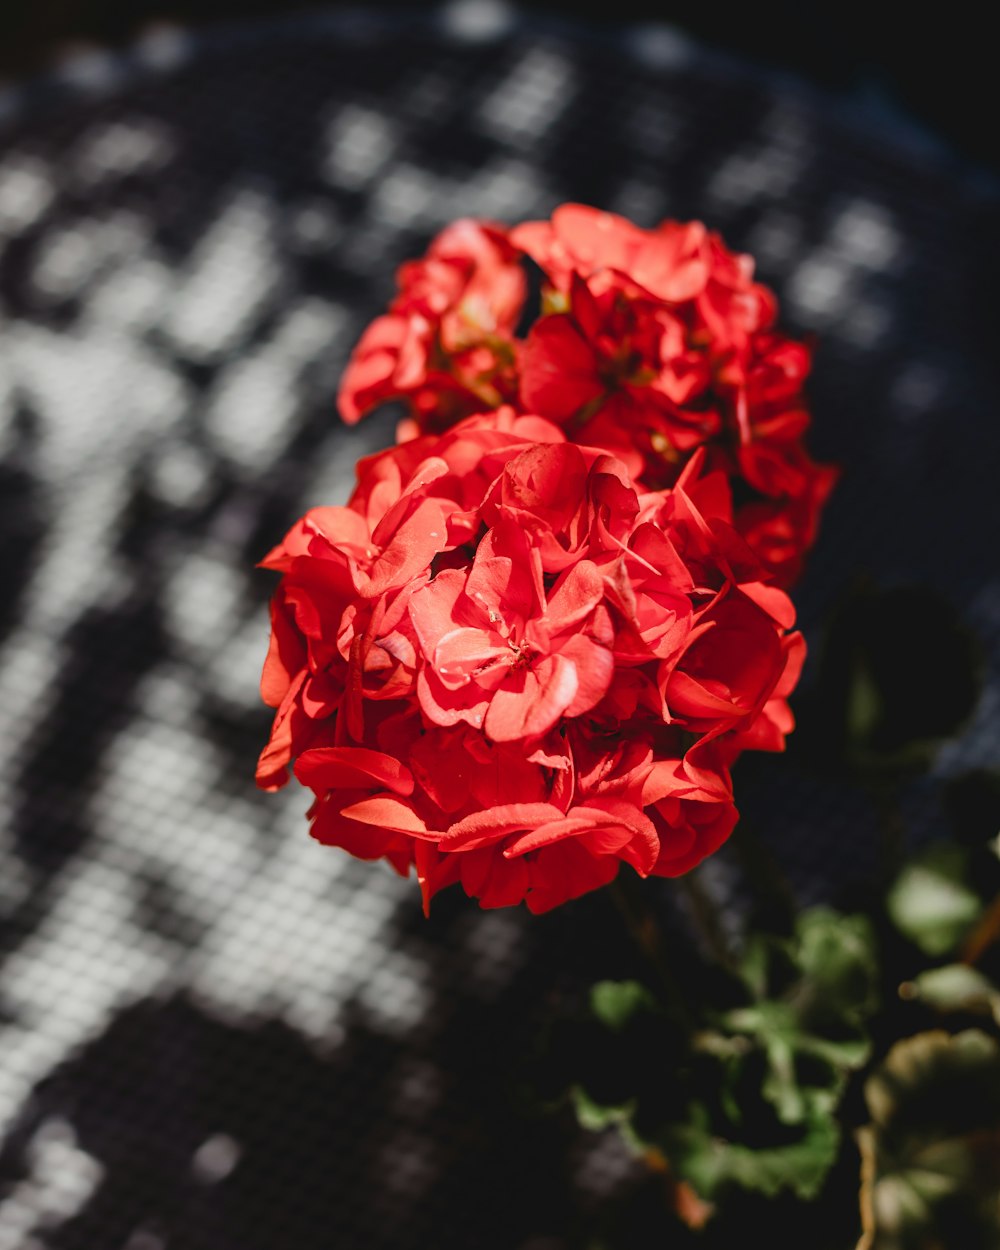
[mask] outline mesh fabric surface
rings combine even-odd
[[[516,1101],[519,1068],[557,987],[615,970],[611,904],[598,894],[537,920],[520,911],[484,913],[454,890],[423,920],[416,885],[309,840],[303,790],[258,795],[251,773],[270,721],[257,692],[272,579],[253,565],[309,505],[344,501],[358,456],[392,440],[391,414],[346,431],[334,416],[336,380],[360,331],[392,295],[394,269],[456,215],[530,219],[569,199],[593,203],[651,225],[665,216],[706,219],[779,292],[786,329],[820,336],[811,393],[815,454],[847,466],[797,600],[808,636],[861,568],[880,584],[921,583],[943,591],[987,644],[987,688],[971,726],[939,759],[938,775],[996,761],[1000,744],[1000,574],[991,540],[1000,528],[996,362],[986,350],[996,276],[995,191],[899,129],[691,47],[665,30],[595,33],[506,22],[497,10],[466,6],[433,23],[340,17],[150,38],[125,57],[87,59],[0,102],[0,805],[0,959],[1,1250],[440,1248],[556,1249],[573,1244],[590,1205],[627,1180],[633,1166],[613,1135],[583,1139],[562,1118],[530,1119]],[[804,901],[823,898],[872,866],[873,820],[861,794],[779,759],[737,771],[737,799],[784,860]],[[940,812],[931,786],[914,800],[914,836],[932,836]],[[736,867],[724,851],[709,874],[721,901],[739,899]],[[670,925],[671,884],[649,884]]]

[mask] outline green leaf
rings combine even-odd
[[[627,1140],[634,1141],[634,1136],[630,1133],[629,1122],[635,1108],[635,1099],[616,1106],[603,1105],[594,1099],[580,1086],[574,1086],[570,1092],[576,1116],[581,1127],[590,1131],[601,1131],[612,1125],[617,1125],[622,1131]]]
[[[871,924],[864,915],[845,915],[827,907],[815,907],[802,913],[796,924],[796,958],[811,1000],[808,1004],[810,1015],[822,1014],[825,1018],[845,1013],[858,1022],[876,1009],[875,940]]]
[[[895,926],[931,958],[938,958],[953,951],[981,914],[982,906],[977,894],[965,883],[966,853],[959,846],[940,844],[929,848],[904,868],[887,895],[887,910]]]
[[[857,1250],[926,1250],[930,1247],[960,1247],[964,1250],[995,1250],[1000,1241],[1000,1045],[975,1028],[952,1036],[942,1031],[926,1032],[896,1044],[864,1087],[872,1122],[857,1134],[863,1162],[861,1200],[862,1219],[865,1232]]]
[[[827,908],[813,908],[799,915],[791,937],[757,934],[748,941],[737,980],[726,981],[726,994],[743,1002],[719,1011],[702,1006],[694,1035],[677,1029],[640,983],[605,981],[593,986],[590,996],[590,1053],[598,1057],[574,1075],[573,1103],[581,1125],[596,1130],[615,1125],[634,1149],[652,1146],[663,1152],[675,1174],[708,1201],[724,1188],[734,1186],[772,1196],[785,1189],[806,1200],[818,1194],[838,1154],[840,1134],[836,1113],[850,1073],[867,1061],[870,1045],[865,1026],[875,1006],[876,975],[873,932],[865,917],[844,915]]]
[[[959,1011],[992,1015],[995,1022],[1000,1026],[1000,990],[978,970],[965,964],[951,964],[925,971],[900,987],[901,998],[920,1000],[935,1011],[946,1012]]]
[[[815,1198],[837,1156],[840,1134],[838,1122],[814,1108],[801,1127],[800,1135],[786,1144],[762,1147],[729,1141],[713,1135],[705,1123],[696,1123],[671,1130],[662,1140],[665,1152],[680,1176],[690,1182],[701,1197],[713,1200],[725,1187],[733,1185],[771,1197],[788,1188],[805,1200]]]
[[[614,981],[608,980],[593,984],[590,994],[590,1007],[595,1017],[608,1028],[618,1032],[626,1028],[643,1011],[656,1011],[655,999],[643,985],[635,981]]]
[[[741,970],[750,1002],[714,1016],[712,1026],[696,1034],[692,1042],[703,1062],[685,1123],[669,1126],[659,1142],[680,1175],[690,1182],[703,1198],[712,1199],[722,1186],[735,1185],[771,1196],[787,1188],[806,1200],[817,1194],[837,1156],[841,1132],[835,1114],[850,1073],[865,1064],[871,1050],[865,1023],[876,1007],[874,937],[866,917],[842,915],[828,908],[813,908],[801,914],[791,939],[757,935],[748,944]]]
[[[792,939],[757,938],[748,948],[742,971],[749,990],[758,998],[753,1004],[724,1013],[719,1019],[724,1032],[752,1037],[766,1056],[767,1070],[760,1088],[784,1124],[803,1124],[814,1111],[832,1113],[842,1093],[847,1074],[866,1062],[870,1049],[864,1023],[875,1007],[875,979],[874,940],[869,923],[863,916],[846,916],[821,906],[801,913]]]

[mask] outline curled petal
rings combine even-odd
[[[339,788],[370,787],[390,790],[399,795],[406,796],[413,794],[414,779],[409,769],[398,760],[384,753],[366,748],[341,746],[308,750],[298,758],[294,771],[298,780],[318,793]]]
[[[297,741],[308,735],[311,723],[302,708],[300,696],[302,686],[308,675],[304,669],[291,683],[275,716],[269,741],[259,756],[256,772],[256,784],[264,790],[277,790],[288,782],[288,768],[295,753]]]
[[[388,795],[376,795],[362,799],[343,808],[340,813],[345,817],[359,823],[430,839],[435,841],[440,835],[428,829],[426,824],[411,805],[394,796]]]
[[[453,824],[439,839],[439,847],[450,851],[471,850],[493,843],[513,832],[533,828],[538,825],[561,819],[563,814],[560,809],[549,803],[512,803],[476,812]]]
[[[261,679],[261,695],[265,704],[276,708],[280,706],[294,678],[305,668],[307,661],[307,652],[301,637],[283,603],[275,596],[271,603],[271,634]]]

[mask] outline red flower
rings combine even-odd
[[[753,490],[737,521],[774,581],[787,586],[799,575],[803,556],[815,539],[819,515],[836,475],[810,461],[802,440],[809,423],[801,391],[809,366],[809,351],[771,330],[777,308],[772,293],[752,280],[752,261],[728,251],[719,237],[698,224],[666,222],[653,231],[641,231],[622,219],[574,204],[557,209],[550,223],[530,223],[512,230],[511,238],[541,266],[551,284],[548,307],[554,310],[533,325],[521,356],[521,397],[524,404],[622,456],[636,475],[655,485],[673,482],[686,455],[702,444],[711,448],[713,461]]]
[[[548,594],[544,589],[541,562],[524,532],[508,519],[490,530],[480,543],[469,571],[445,570],[414,596],[409,609],[424,657],[417,688],[420,705],[428,721],[448,726],[461,720],[483,730],[492,741],[505,742],[540,737],[562,718],[579,716],[593,708],[605,694],[614,672],[613,645],[614,635],[600,573],[594,564],[582,559],[559,576]]]
[[[731,779],[718,757],[713,759],[710,748],[692,749],[682,758],[662,758],[651,769],[644,785],[642,797],[657,831],[660,848],[653,875],[671,877],[681,875],[694,867],[723,844],[735,826],[739,815],[733,803]]]
[[[686,327],[675,311],[622,281],[608,286],[604,272],[587,279],[574,275],[569,288],[566,311],[541,317],[531,329],[521,355],[521,399],[526,407],[573,429],[585,430],[585,437],[623,457],[636,474],[641,474],[651,459],[659,476],[664,454],[676,465],[681,456],[720,434],[723,420],[718,405],[704,401],[713,376],[706,354],[688,347]]]
[[[513,335],[525,296],[525,280],[515,252],[500,226],[465,219],[452,224],[434,239],[424,259],[403,264],[398,273],[399,292],[388,313],[371,324],[354,351],[340,387],[339,405],[342,418],[352,424],[377,404],[393,399],[408,398],[425,428],[443,428],[468,413],[492,407],[517,394],[512,372],[515,354]]]
[[[708,232],[700,222],[682,223],[666,221],[652,231],[642,230],[623,218],[582,205],[568,204],[555,210],[551,223],[526,223],[511,231],[511,241],[535,260],[557,291],[568,292],[576,275],[594,283],[598,290],[617,289],[627,296],[645,298],[677,311],[695,343],[709,347],[712,356],[740,355],[750,335],[771,325],[776,311],[774,297],[765,287],[752,283],[753,259],[729,252],[718,235]]]
[[[569,445],[555,425],[507,410],[468,418],[439,437],[424,436],[360,462],[357,488],[347,508],[319,508],[306,515],[263,562],[283,575],[272,606],[272,641],[262,679],[264,698],[277,709],[272,737],[261,757],[258,782],[269,789],[285,782],[289,764],[317,797],[309,813],[315,838],[366,859],[384,858],[404,874],[414,865],[427,907],[435,891],[457,881],[486,907],[525,903],[540,912],[612,880],[623,862],[642,875],[685,872],[728,837],[736,818],[727,766],[743,748],[781,749],[790,723],[784,699],[794,683],[800,649],[787,596],[764,582],[754,555],[732,527],[727,479],[695,457],[672,490],[637,490],[622,461],[597,448]]]
[[[341,411],[348,422],[387,399],[404,399],[412,415],[400,425],[400,438],[442,431],[466,414],[511,403],[560,425],[569,439],[607,450],[622,462],[633,481],[655,488],[671,486],[698,447],[707,448],[711,464],[741,486],[735,524],[756,552],[770,581],[787,587],[798,577],[836,473],[811,461],[803,443],[809,422],[802,391],[810,366],[810,350],[773,330],[777,308],[773,293],[753,279],[753,260],[730,250],[699,222],[664,222],[652,230],[641,229],[623,218],[576,203],[557,207],[550,221],[527,222],[507,232],[492,224],[461,221],[439,235],[423,259],[405,264],[399,272],[399,293],[387,314],[373,322],[357,347],[341,387]],[[543,272],[541,312],[522,341],[514,337],[526,293],[519,257],[528,255]]]

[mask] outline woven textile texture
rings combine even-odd
[[[942,592],[987,645],[987,687],[968,730],[938,758],[938,778],[1000,755],[1000,572],[991,541],[1000,530],[998,376],[988,347],[997,264],[995,189],[898,127],[709,55],[660,28],[608,34],[506,21],[501,10],[465,5],[426,22],[342,16],[147,39],[126,56],[92,57],[0,101],[0,1097],[0,1250],[327,1250],[331,1248],[553,1250],[580,1244],[590,1206],[628,1181],[632,1164],[613,1134],[583,1138],[563,1118],[532,1119],[517,1102],[519,1066],[556,991],[615,968],[612,907],[598,894],[535,920],[522,911],[485,913],[454,891],[424,921],[415,884],[310,841],[304,792],[256,793],[251,772],[270,719],[257,694],[272,579],[253,565],[309,505],[344,501],[358,456],[392,440],[393,413],[346,431],[333,412],[337,378],[360,331],[392,295],[394,269],[459,214],[522,221],[577,199],[653,224],[663,217],[702,218],[756,258],[792,333],[817,332],[813,452],[847,466],[797,601],[808,638],[860,569],[880,585],[923,584]],[[779,758],[736,770],[737,800],[787,864],[803,900],[817,900],[872,867],[873,821],[860,794]],[[724,851],[708,874],[729,919],[740,911],[735,861]],[[932,783],[912,796],[914,837],[934,834],[941,807]],[[669,882],[649,883],[682,955],[687,934]]]

